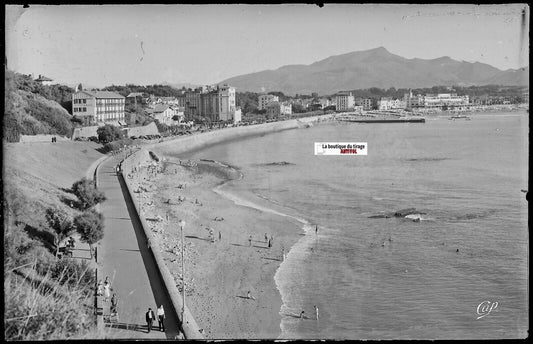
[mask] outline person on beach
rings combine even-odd
[[[219,241],[221,241],[221,232],[219,229]]]
[[[157,314],[159,326],[159,330],[164,332],[165,330],[164,322],[165,316],[164,309],[162,305],[160,305],[160,306],[157,310]]]
[[[315,305],[314,307],[316,315],[316,320],[320,319],[319,318],[319,314],[318,307]]]
[[[252,235],[250,235],[248,241],[249,241],[249,245],[251,248],[252,244]]]
[[[282,248],[282,259],[284,262],[285,258],[285,252],[283,246]]]
[[[264,236],[265,240],[265,243],[267,243],[268,239],[267,233],[265,233],[265,238]]]
[[[274,240],[273,234],[272,236],[271,234],[270,240],[271,246],[269,247],[272,247]]]
[[[315,232],[317,236],[318,233],[318,225],[316,225]]]
[[[152,325],[155,318],[155,315],[151,308],[148,308],[148,310],[145,315],[148,329],[148,332],[149,334],[152,328]]]

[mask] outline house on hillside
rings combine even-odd
[[[38,74],[40,75],[39,76],[35,81],[47,86],[51,85],[53,80],[43,75]]]
[[[145,98],[143,93],[141,92],[132,92],[126,96],[125,103],[126,106],[135,106],[145,104],[144,100]]]
[[[151,108],[145,110],[147,115],[158,121],[163,124],[169,125],[173,124],[174,120],[172,119],[175,114],[176,116],[176,112],[170,105],[166,104],[156,104],[153,109],[149,109]]]
[[[72,102],[73,116],[75,116],[82,119],[85,125],[97,124],[98,125],[110,124],[118,126],[126,125],[125,120],[125,115],[124,111],[125,105],[125,97],[117,93],[108,91],[89,91],[83,90],[72,94]]]

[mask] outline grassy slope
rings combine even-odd
[[[47,266],[54,267],[59,263],[38,237],[29,236],[24,229],[25,224],[46,232],[44,216],[47,207],[56,206],[75,216],[78,212],[67,206],[61,199],[66,198],[75,199],[74,195],[70,194],[62,189],[69,189],[74,182],[84,177],[88,168],[103,155],[96,150],[102,146],[91,142],[58,142],[56,143],[26,143],[4,144],[3,160],[4,197],[10,208],[18,202],[16,219],[24,225],[4,229],[4,235],[9,232],[20,240],[31,243],[32,248],[23,253],[24,259],[18,259],[19,265],[23,262],[43,263]],[[87,331],[87,327],[92,316],[91,299],[84,295],[83,288],[75,287],[66,293],[62,292],[54,296],[46,291],[44,285],[56,283],[47,276],[41,277],[34,275],[35,271],[29,265],[23,269],[32,276],[34,281],[49,281],[45,283],[28,283],[16,270],[12,272],[5,270],[8,263],[4,262],[4,287],[6,300],[13,302],[6,302],[5,317],[12,320],[5,320],[6,334],[10,339],[34,340],[39,339],[65,339],[71,336],[75,338],[95,337],[95,330]],[[30,314],[36,315],[29,318],[30,321],[15,319]],[[8,219],[4,224],[13,225]],[[14,257],[16,253],[11,257],[8,253],[7,260]]]
[[[104,155],[96,150],[102,146],[92,142],[74,142],[69,141],[53,143],[26,143],[4,144],[4,192],[8,193],[14,189],[19,190],[35,211],[43,216],[36,217],[35,213],[25,214],[24,222],[34,226],[39,225],[44,218],[44,209],[53,205],[60,207],[71,213],[70,209],[60,199],[65,198],[76,199],[73,195],[61,190],[70,188],[74,182],[85,176],[85,172],[94,161]]]

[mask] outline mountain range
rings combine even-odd
[[[391,53],[382,47],[370,50],[352,52],[327,58],[309,65],[287,65],[274,70],[269,70],[233,77],[220,82],[231,85],[239,91],[263,92],[280,91],[288,95],[318,93],[322,95],[334,94],[339,91],[361,89],[375,87],[387,89],[391,87],[400,88],[419,88],[437,86],[456,86],[486,85],[493,84],[507,86],[524,86],[529,84],[529,66],[515,70],[511,69],[503,71],[490,65],[478,62],[473,62],[458,61],[446,56],[434,59],[405,58]]]

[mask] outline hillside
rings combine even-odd
[[[528,85],[529,69],[502,71],[487,64],[477,62],[473,63],[453,60],[449,57],[443,57],[427,60],[415,58],[409,59],[390,53],[384,47],[374,49],[355,52],[330,57],[309,65],[296,65],[284,66],[274,70],[269,70],[234,77],[221,82],[234,86],[241,92],[245,91],[260,92],[280,91],[286,94],[309,94],[313,92],[317,92],[322,95],[335,93],[341,90],[361,89],[373,87],[386,88],[415,88],[430,87],[438,85],[457,85],[462,86],[495,84],[508,85]]]
[[[94,276],[87,268],[87,263],[69,259],[59,259],[54,256],[55,249],[52,231],[45,220],[45,213],[48,208],[57,208],[72,217],[81,213],[67,205],[76,197],[68,191],[74,182],[84,177],[88,168],[98,159],[103,156],[98,150],[102,145],[90,142],[75,142],[67,141],[54,143],[5,143],[3,148],[4,244],[4,289],[5,293],[4,336],[7,340],[41,340],[97,337],[92,310]]]
[[[44,86],[34,81],[31,77],[9,71],[6,71],[5,79],[4,112],[4,138],[9,142],[18,142],[20,135],[28,135],[47,134],[67,136],[71,135],[75,120],[69,113],[66,108],[70,106],[70,101],[72,90],[65,86],[60,85]]]

